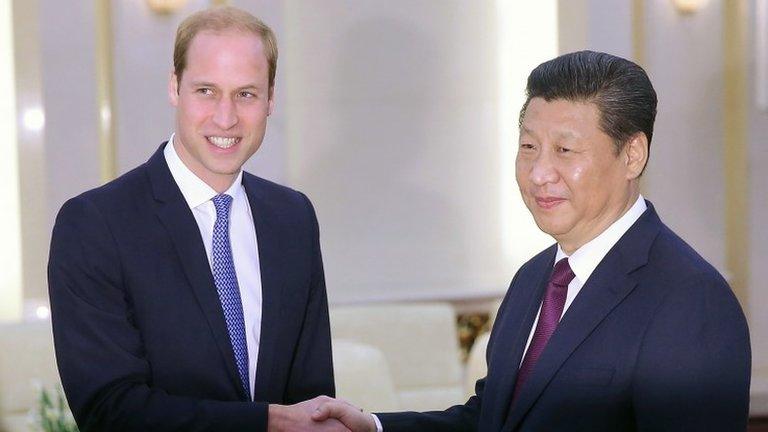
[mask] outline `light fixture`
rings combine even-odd
[[[41,320],[48,319],[50,316],[50,308],[47,306],[38,306],[35,310],[35,317]]]
[[[682,14],[691,14],[695,13],[701,9],[705,4],[707,0],[673,0],[673,3],[678,12]]]
[[[45,116],[43,110],[40,108],[29,108],[23,111],[22,122],[26,129],[32,132],[40,132],[44,128],[45,122]]]
[[[162,14],[169,14],[177,11],[182,8],[186,4],[187,0],[147,0],[147,3],[151,10],[157,13]]]
[[[50,319],[51,311],[47,299],[41,298],[28,298],[23,301],[23,311],[22,320],[24,321],[45,320]]]

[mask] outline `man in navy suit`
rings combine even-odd
[[[315,419],[338,418],[354,431],[703,431],[745,431],[748,414],[751,353],[747,325],[739,303],[720,274],[661,221],[652,204],[640,196],[640,177],[648,161],[657,101],[655,92],[643,68],[627,60],[603,53],[585,51],[564,55],[537,66],[527,80],[527,99],[521,111],[516,177],[524,201],[539,227],[558,242],[526,262],[515,276],[503,301],[487,349],[488,375],[476,383],[476,394],[465,403],[442,412],[365,414],[343,402],[327,401],[314,415]]]
[[[277,52],[273,31],[252,15],[231,7],[204,10],[189,17],[178,28],[174,53],[174,69],[169,82],[169,98],[176,111],[175,134],[144,164],[108,184],[69,200],[61,209],[54,228],[49,263],[49,285],[57,360],[64,389],[81,431],[235,431],[328,430],[342,427],[338,421],[311,425],[312,403],[302,401],[334,392],[328,311],[316,216],[308,198],[301,193],[242,172],[242,164],[259,149],[272,108]]]

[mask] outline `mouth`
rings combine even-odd
[[[230,148],[239,143],[241,139],[240,137],[233,137],[211,136],[206,136],[207,141],[212,145],[220,149],[224,149],[225,150]]]
[[[549,209],[553,208],[566,201],[564,198],[554,197],[535,197],[536,202],[539,207],[545,209]]]

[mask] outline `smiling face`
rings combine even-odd
[[[180,158],[190,170],[219,193],[229,188],[245,162],[258,150],[264,137],[268,117],[271,113],[273,106],[268,80],[268,65],[261,38],[254,34],[239,32],[218,33],[203,31],[195,36],[188,49],[186,67],[181,76],[171,75],[169,86],[169,96],[171,103],[176,109],[176,133],[173,144]]]
[[[599,110],[593,103],[575,102],[559,99],[548,102],[541,98],[532,98],[528,105],[521,124],[519,148],[516,161],[516,178],[524,201],[540,229],[554,237],[566,253],[571,253],[600,234],[632,206],[639,195],[639,176],[647,158],[647,141],[644,134],[638,133],[617,153],[612,139],[599,128]]]

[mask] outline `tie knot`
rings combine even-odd
[[[572,280],[575,276],[570,266],[567,258],[564,258],[557,262],[553,270],[552,275],[550,279],[551,283],[563,287],[568,285]]]
[[[217,214],[217,218],[228,218],[229,212],[233,198],[226,194],[220,194],[212,198]]]

